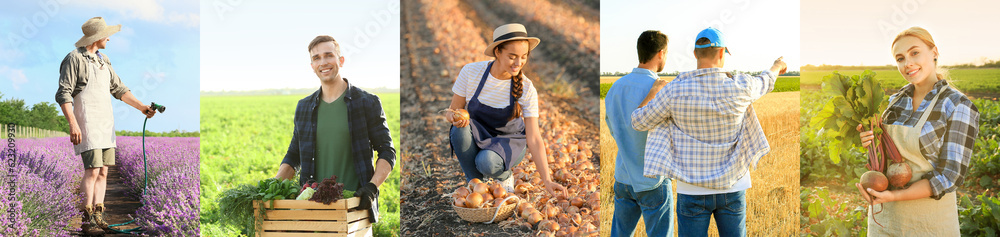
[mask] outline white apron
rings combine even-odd
[[[943,237],[960,235],[958,219],[957,201],[955,192],[948,192],[939,201],[929,197],[914,200],[890,202],[881,204],[882,212],[874,216],[883,227],[871,220],[871,208],[869,209],[868,236],[934,236]],[[919,138],[921,134],[921,129],[945,88],[938,91],[914,127],[883,124],[902,156],[912,169],[912,177],[909,184],[916,182],[926,173],[931,172],[934,168],[928,159],[924,158],[920,150]],[[891,105],[898,102],[899,96],[889,103]],[[874,209],[879,209],[877,204]]]
[[[88,82],[84,89],[75,96],[73,102],[74,110],[73,112],[76,118],[82,134],[82,140],[80,144],[74,145],[74,150],[77,155],[89,150],[111,148],[116,147],[116,142],[114,132],[114,121],[110,93],[111,75],[110,66],[102,59],[98,59],[105,63],[102,69],[101,62],[87,60],[86,71]]]

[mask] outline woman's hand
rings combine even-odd
[[[870,131],[863,131],[863,125],[859,124],[856,129],[860,132],[860,136],[862,144],[862,147],[867,148],[872,142],[874,138],[874,136],[873,131],[869,130]]]
[[[445,113],[446,120],[450,122],[453,126],[461,128],[469,125],[469,119],[457,119],[455,114],[456,113],[451,110],[446,110]]]
[[[856,187],[858,188],[865,200],[872,204],[872,205],[886,203],[895,201],[895,193],[889,190],[879,192],[869,188],[867,189],[863,188],[860,183],[856,183]]]
[[[548,193],[554,197],[558,196],[556,192],[557,191],[561,192],[564,196],[567,195],[567,191],[565,187],[555,182],[551,181],[544,181],[545,183],[546,189]]]

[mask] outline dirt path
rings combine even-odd
[[[489,9],[497,9],[496,3],[453,1],[403,1],[401,8],[401,88],[402,146],[400,155],[403,167],[401,190],[401,235],[456,236],[527,236],[536,234],[531,228],[511,222],[496,224],[474,224],[461,220],[443,195],[464,184],[464,178],[457,161],[450,152],[448,137],[449,126],[438,112],[449,106],[452,96],[451,87],[463,64],[491,59],[481,53],[492,33],[493,28],[506,22],[499,19],[524,18],[520,16],[505,15],[501,16]],[[595,65],[591,70],[583,68],[591,61],[568,57],[556,47],[567,47],[564,38],[545,32],[540,24],[527,19],[512,21],[523,23],[530,29],[540,29],[530,33],[543,39],[544,44],[535,49],[525,70],[526,76],[532,79],[539,93],[541,114],[540,125],[543,133],[550,134],[553,126],[570,124],[578,128],[571,136],[590,140],[596,149],[597,127],[597,53],[572,53],[572,55],[589,55]],[[530,158],[526,157],[520,166],[531,167]],[[595,154],[591,159],[596,165],[598,158]],[[555,54],[566,58],[555,59]],[[585,8],[578,11],[591,11]]]
[[[105,200],[105,205],[107,209],[105,216],[110,224],[115,224],[127,222],[133,219],[129,215],[134,216],[136,211],[141,205],[140,201],[131,197],[126,195],[127,189],[121,179],[117,164],[116,166],[109,166],[108,179],[107,183],[108,185]],[[76,228],[79,228],[82,217],[77,217],[72,222]],[[126,234],[109,233],[104,236],[134,236],[136,235]],[[118,229],[130,229],[138,226],[134,224],[118,227]],[[75,236],[82,236],[81,231],[70,233]]]

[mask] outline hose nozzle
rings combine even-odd
[[[166,107],[162,105],[156,104],[155,102],[151,102],[150,109],[158,111],[159,113],[163,113],[165,111]]]

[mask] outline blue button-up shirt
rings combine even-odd
[[[692,185],[715,189],[728,189],[744,175],[749,174],[749,168],[756,165],[760,158],[771,150],[751,104],[765,94],[773,90],[776,76],[768,70],[756,76],[742,74],[732,75],[717,68],[705,68],[683,73],[669,83],[644,107],[635,110],[631,115],[633,128],[640,131],[649,131],[645,152],[644,175],[664,175]]]
[[[638,106],[648,93],[658,76],[650,70],[636,67],[631,73],[618,79],[607,92],[605,99],[606,115],[605,119],[619,150],[615,159],[615,181],[632,186],[635,193],[654,189],[660,186],[666,179],[661,176],[651,178],[643,176],[643,161],[647,132],[633,130],[630,115]]]

